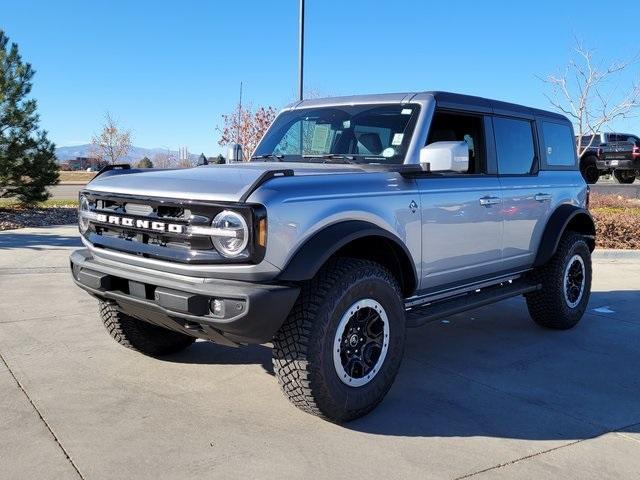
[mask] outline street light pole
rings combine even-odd
[[[303,79],[304,57],[304,20],[305,0],[300,0],[299,17],[299,83],[299,100],[303,100]]]

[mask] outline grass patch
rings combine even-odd
[[[52,208],[57,207],[78,208],[78,200],[69,200],[49,199],[43,202],[39,202],[34,205],[35,208]],[[13,199],[0,199],[0,208],[10,210],[22,210],[30,208],[22,206]]]
[[[60,182],[82,182],[86,183],[93,179],[97,172],[75,171],[59,171],[59,178]]]

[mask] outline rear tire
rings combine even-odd
[[[392,385],[402,360],[405,340],[405,315],[402,295],[396,278],[385,268],[375,262],[350,258],[338,258],[329,262],[302,290],[299,298],[286,321],[274,338],[273,361],[275,374],[283,392],[293,404],[304,411],[337,422],[349,421],[367,414],[380,403]]]
[[[194,337],[153,325],[125,314],[118,309],[116,304],[110,302],[100,301],[99,306],[99,312],[103,323],[107,331],[116,342],[123,346],[150,356],[162,356],[178,352],[188,347],[195,341]]]
[[[581,319],[586,309],[590,297],[592,273],[590,248],[584,238],[575,232],[567,232],[563,236],[556,252],[548,263],[534,271],[533,280],[542,285],[542,289],[525,295],[527,305],[530,315],[535,322],[543,327],[562,330],[574,327]]]
[[[636,178],[635,171],[631,170],[614,170],[613,174],[618,183],[623,184],[632,184]]]

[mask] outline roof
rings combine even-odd
[[[558,113],[492,99],[442,91],[425,91],[421,92],[392,93],[384,94],[373,94],[309,99],[292,103],[285,108],[290,109],[369,103],[402,103],[433,97],[439,106],[447,108],[462,108],[467,109],[471,107],[477,111],[485,111],[489,113],[517,114],[527,116],[542,115],[567,121],[566,117]]]

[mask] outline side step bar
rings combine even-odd
[[[418,327],[432,321],[487,305],[516,296],[532,292],[540,289],[542,285],[529,283],[523,280],[509,282],[467,293],[457,296],[451,299],[437,301],[419,307],[411,308],[406,311],[407,327]]]

